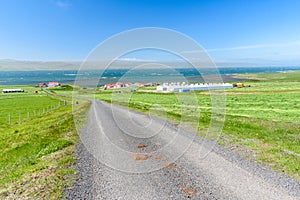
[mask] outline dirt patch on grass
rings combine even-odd
[[[300,157],[300,154],[298,154],[292,151],[288,150],[287,151],[285,148],[284,153],[292,155],[299,157]]]
[[[231,151],[233,151],[246,158],[252,161],[256,161],[257,159],[257,150],[256,152],[253,148],[243,145],[243,143],[248,142],[257,143],[260,141],[253,139],[241,139],[231,135],[227,135],[223,134],[221,138],[219,140],[219,144],[225,147]]]

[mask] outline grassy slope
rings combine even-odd
[[[33,117],[29,120],[22,121],[21,124],[15,123],[9,126],[5,125],[0,126],[0,169],[1,173],[0,182],[0,199],[7,198],[13,199],[20,198],[22,199],[27,198],[39,198],[56,199],[62,196],[62,192],[65,187],[70,184],[72,179],[67,177],[76,171],[68,167],[74,162],[74,156],[73,152],[75,148],[74,144],[77,142],[78,138],[76,129],[74,125],[71,105],[66,105],[49,112],[40,116]],[[41,105],[51,105],[54,101],[58,101],[45,96],[42,97],[28,94],[20,94],[12,95],[8,98],[4,98],[0,97],[0,102],[8,108],[12,110],[16,107],[17,101],[22,100],[23,106],[30,110],[35,109]],[[77,114],[83,117],[89,107],[89,103],[81,101],[76,109]]]

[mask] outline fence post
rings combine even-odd
[[[8,123],[10,126],[11,122],[11,116],[9,112],[8,117]]]

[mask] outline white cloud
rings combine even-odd
[[[240,46],[227,48],[222,48],[210,49],[206,50],[209,52],[220,51],[232,51],[236,50],[253,49],[271,48],[274,47],[285,47],[296,46],[300,46],[300,41],[295,41],[293,42],[282,43],[264,44],[248,45],[244,46]]]
[[[281,47],[285,47],[300,46],[300,41],[296,41],[292,42],[282,43],[264,44],[260,44],[250,45],[240,46],[224,48],[218,48],[202,50],[198,50],[184,51],[181,53],[186,54],[192,53],[190,54],[197,53],[214,52],[231,51],[239,50],[256,49],[270,48]]]
[[[218,48],[203,50],[194,50],[181,52],[187,56],[194,56],[194,57],[198,55],[200,59],[201,54],[206,53],[210,55],[214,62],[219,63],[230,65],[253,65],[261,66],[266,65],[299,65],[300,61],[300,41],[291,41],[293,42],[280,43],[258,44],[241,46],[237,46],[224,48]]]
[[[234,47],[224,48],[220,48],[210,49],[206,50],[209,52],[222,51],[230,51],[239,50],[250,49],[254,49],[267,47],[266,45],[260,44],[256,44],[258,45],[254,45],[240,46]]]

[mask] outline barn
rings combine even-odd
[[[60,86],[60,83],[58,82],[49,82],[48,85],[48,87],[55,87]]]
[[[24,92],[24,90],[22,89],[4,89],[3,88],[2,93],[17,93]]]

